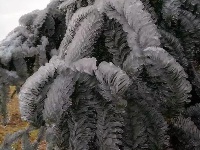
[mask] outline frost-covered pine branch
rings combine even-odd
[[[19,98],[21,117],[31,125],[41,130],[37,140],[33,143],[29,142],[28,132],[20,133],[15,139],[22,139],[23,149],[36,149],[40,141],[44,138],[47,143],[47,149],[91,150],[95,149],[106,150],[140,150],[144,149],[155,150],[171,149],[178,150],[200,150],[199,137],[200,119],[199,115],[200,87],[200,66],[199,57],[200,31],[199,4],[198,0],[157,0],[151,1],[145,0],[54,0],[43,10],[34,11],[21,17],[19,21],[21,26],[17,28],[7,36],[0,45],[0,85],[1,106],[6,105],[9,86],[14,85],[20,87]],[[16,140],[10,140],[9,146]],[[6,117],[6,110],[3,110],[4,114]]]

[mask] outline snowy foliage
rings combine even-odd
[[[12,143],[18,139],[22,140],[22,149],[36,150],[40,141],[45,139],[47,143],[47,150],[57,149],[62,150],[142,150],[146,149],[151,150],[200,150],[200,107],[199,103],[200,99],[200,5],[198,0],[91,0],[52,0],[44,10],[37,10],[22,16],[19,21],[20,25],[7,36],[0,44],[0,109],[2,114],[6,119],[6,104],[8,100],[9,85],[14,85],[21,88],[19,94],[20,111],[22,119],[30,123],[30,127],[26,129],[7,136],[2,146],[2,150],[11,148]],[[33,129],[40,129],[37,140],[32,144],[29,140],[28,133]]]

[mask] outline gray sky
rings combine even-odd
[[[0,41],[4,39],[9,32],[13,30],[17,25],[18,27],[18,19],[23,15],[36,9],[42,9],[46,7],[46,5],[51,1],[49,0],[0,0]]]

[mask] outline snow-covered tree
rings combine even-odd
[[[196,0],[81,0],[52,0],[45,10],[30,12],[19,19],[20,26],[10,33],[0,46],[0,54],[2,73],[2,92],[4,96],[1,101],[6,103],[7,88],[12,84],[21,87],[19,94],[20,111],[22,119],[30,123],[30,127],[7,137],[2,145],[2,149],[11,149],[11,143],[22,137],[23,149],[37,149],[38,144],[44,136],[47,143],[47,149],[74,150],[150,150],[200,150],[200,119],[199,110],[200,92],[199,94],[200,84],[199,52],[200,44],[200,2]],[[31,144],[28,138],[28,134],[32,128],[40,129],[37,141]]]

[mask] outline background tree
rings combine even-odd
[[[8,136],[1,149],[8,149],[15,140],[22,137],[23,149],[36,149],[37,144],[28,142],[27,134],[32,127],[41,129],[41,137],[45,132],[47,145],[47,149],[61,149],[108,150],[112,149],[137,150],[147,149],[156,150],[170,149],[181,150],[200,150],[199,111],[199,62],[200,26],[199,22],[200,4],[198,0],[155,0],[151,1],[145,0],[71,0],[61,1],[53,0],[43,11],[35,11],[20,18],[20,26],[3,41],[0,47],[2,70],[9,74],[9,82],[1,84],[8,86],[12,84],[19,85],[25,81],[19,92],[20,108],[22,118],[30,123],[30,128],[15,134]],[[16,68],[25,61],[24,66],[21,72]],[[18,83],[12,82],[13,77]],[[6,91],[2,91],[6,96]]]

